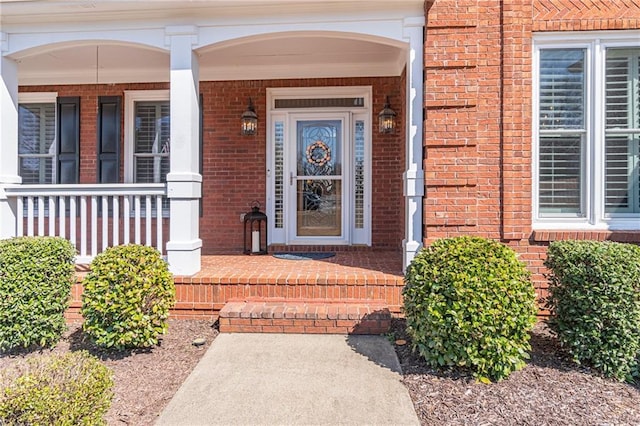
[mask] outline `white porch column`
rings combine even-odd
[[[403,269],[409,265],[422,246],[423,232],[423,219],[424,173],[422,162],[423,152],[423,74],[424,70],[423,61],[424,41],[423,37],[424,19],[411,19],[404,22],[404,37],[409,39],[410,45],[407,62],[407,112],[406,169],[403,175],[404,181],[404,193],[406,206],[405,231],[405,238],[403,242]]]
[[[0,34],[0,239],[14,237],[16,233],[16,221],[18,217],[15,199],[10,201],[3,190],[6,184],[18,184],[22,181],[18,173],[18,82],[17,63],[12,60],[1,55],[6,50],[7,36],[4,32]]]
[[[172,272],[177,275],[191,275],[199,271],[201,266],[201,250],[202,242],[199,236],[199,203],[202,191],[202,177],[199,173],[199,70],[198,58],[191,48],[197,41],[197,28],[192,26],[166,27],[166,33],[170,47],[170,112],[171,116],[170,145],[170,172],[167,176],[167,190],[170,201],[170,231],[167,246],[168,263]]]

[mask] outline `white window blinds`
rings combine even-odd
[[[640,78],[640,49],[607,49],[605,83],[606,98],[605,113],[605,211],[610,214],[640,213]]]
[[[134,175],[135,183],[158,183],[166,181],[166,176],[169,171],[170,127],[169,102],[135,102]]]
[[[539,100],[540,110],[540,129],[584,129],[584,51],[580,49],[563,49],[561,50],[541,50],[540,71],[540,95]]]
[[[548,49],[540,51],[539,86],[539,124],[539,207],[541,214],[565,214],[583,216],[584,137],[585,133],[585,73],[584,69],[585,53],[584,49]]]
[[[55,135],[56,131],[56,103],[20,103],[19,108],[19,173],[24,184],[47,184],[55,183],[56,147]]]

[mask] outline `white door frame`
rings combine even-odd
[[[278,88],[267,89],[267,163],[266,210],[269,220],[269,244],[312,245],[371,245],[371,145],[372,119],[371,98],[372,90],[371,86],[350,86],[346,87]],[[343,123],[343,201],[342,224],[343,232],[341,237],[312,237],[296,238],[295,220],[287,220],[295,213],[296,207],[289,184],[290,172],[294,172],[295,162],[296,119],[340,119]],[[359,229],[355,229],[354,210],[354,150],[355,134],[354,125],[356,121],[364,123],[364,178],[363,223]],[[363,104],[356,107],[338,107],[293,109],[275,108],[275,99],[298,99],[343,98],[347,97],[362,98]],[[276,158],[276,144],[283,151],[284,156]]]

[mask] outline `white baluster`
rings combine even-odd
[[[70,206],[69,219],[70,235],[70,239],[77,249],[77,228],[76,224],[77,214],[77,201],[76,196],[69,196]]]
[[[119,196],[115,195],[112,198],[113,207],[112,222],[113,235],[112,240],[113,238],[112,244],[116,247],[119,243]]]
[[[141,225],[140,221],[141,207],[141,203],[140,196],[136,195],[134,198],[135,208],[134,227],[135,225],[135,243],[140,245],[141,239]]]
[[[80,200],[80,247],[81,245],[80,254],[81,256],[86,257],[87,253],[87,197],[83,195],[79,196]]]
[[[58,196],[49,196],[49,227],[48,236],[56,236],[56,216],[57,200]]]
[[[151,231],[152,227],[152,203],[151,205],[152,198],[148,194],[145,198],[146,202],[145,221],[145,233],[146,238],[145,238],[147,246],[153,246]]]
[[[66,196],[61,196],[59,200],[60,202],[59,228],[60,226],[59,234],[61,237],[66,238]],[[75,247],[75,241],[72,238],[71,242]]]
[[[18,196],[17,199],[17,217],[18,215],[16,234],[18,236],[23,236],[24,234],[24,199],[22,196]]]
[[[162,222],[163,213],[162,211],[163,207],[162,202],[162,196],[156,196],[156,247],[159,252],[163,254],[163,243]]]
[[[130,239],[130,231],[131,209],[131,204],[129,196],[123,196],[124,206],[123,216],[124,226],[124,239],[123,244],[129,244],[131,240]]]
[[[27,235],[30,236],[34,236],[34,197],[30,195],[27,199],[27,219]]]
[[[98,234],[97,230],[98,226],[97,222],[98,214],[98,203],[96,195],[90,197],[91,203],[91,256],[94,257],[97,255],[98,238]]]
[[[45,221],[45,197],[39,195],[38,200],[38,233],[39,237],[44,235]]]
[[[102,233],[101,237],[102,241],[102,251],[106,250],[109,245],[109,234],[108,230],[109,226],[109,198],[106,194],[101,197],[102,210],[102,214],[101,218],[102,222]]]

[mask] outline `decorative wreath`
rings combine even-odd
[[[331,149],[322,141],[319,140],[309,145],[306,150],[306,158],[308,163],[318,166],[323,166],[331,160]]]

